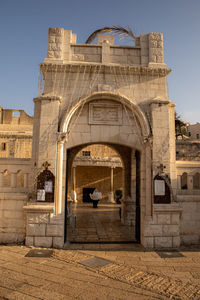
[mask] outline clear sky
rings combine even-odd
[[[95,30],[104,26],[130,26],[136,35],[151,32],[160,32],[164,33],[165,63],[173,70],[168,78],[170,99],[177,104],[176,111],[180,114],[181,118],[192,123],[200,122],[200,4],[200,0],[86,0],[79,0],[73,1],[67,0],[0,0],[0,35],[1,39],[0,56],[0,105],[6,108],[24,109],[29,114],[33,115],[33,97],[37,96],[38,65],[46,58],[48,31],[48,27],[61,27],[65,29],[70,29],[77,34],[78,43],[84,43],[88,36]]]

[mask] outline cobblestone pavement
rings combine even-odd
[[[200,248],[182,248],[177,252],[168,251],[168,252],[145,251],[140,245],[91,245],[87,246],[83,245],[78,249],[60,250],[54,250],[52,257],[25,257],[32,249],[24,246],[0,246],[0,299],[91,299],[200,299]],[[101,265],[91,265],[100,258],[108,264]]]
[[[134,241],[135,239],[135,226],[129,226],[121,224],[120,215],[120,205],[111,203],[107,204],[99,204],[97,208],[93,208],[91,203],[79,203],[72,205],[72,212],[75,217],[76,215],[76,225],[73,229],[73,223],[69,224],[68,232],[69,240],[77,242],[97,242],[99,241],[104,242],[111,241],[115,242]]]

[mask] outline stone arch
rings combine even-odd
[[[66,180],[68,173],[68,150],[74,147],[81,146],[85,144],[95,144],[100,143],[113,144],[130,148],[132,155],[137,155],[137,165],[136,167],[138,176],[136,198],[137,205],[138,223],[143,227],[142,223],[144,215],[149,216],[152,214],[152,204],[151,191],[152,187],[151,162],[152,157],[151,148],[151,144],[149,140],[151,133],[150,126],[145,115],[137,104],[127,97],[111,92],[95,92],[82,99],[69,111],[64,113],[60,119],[59,128],[59,134],[57,148],[56,192],[56,201],[55,205],[57,214],[64,212],[66,207],[67,192],[66,191],[67,187]],[[89,123],[90,107],[94,104],[105,104],[117,107],[119,105],[123,115],[122,122],[110,124],[110,123],[101,124]],[[138,225],[137,240],[143,239],[143,230],[140,234],[140,225]],[[126,196],[127,204],[130,199],[128,192]],[[130,120],[127,119],[127,111],[130,117]],[[90,127],[89,131],[85,130],[86,127]],[[130,179],[127,179],[131,186]],[[126,191],[130,190],[127,187]]]
[[[68,132],[68,128],[71,120],[73,116],[77,111],[80,108],[87,103],[88,103],[95,100],[110,100],[115,101],[124,105],[130,109],[134,114],[141,128],[142,134],[144,138],[147,138],[150,134],[150,130],[148,122],[144,114],[137,104],[136,103],[136,102],[123,95],[118,94],[111,92],[104,92],[100,91],[102,92],[95,92],[83,98],[76,104],[74,106],[70,111],[65,113],[62,118],[60,124],[60,132]]]
[[[181,176],[181,189],[188,189],[188,187],[187,180],[188,176],[187,172],[184,172]]]

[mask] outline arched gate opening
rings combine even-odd
[[[106,143],[96,143],[98,144],[80,145],[67,150],[66,186],[65,205],[65,241],[73,243],[127,243],[140,241],[140,153],[135,149],[122,145]],[[98,208],[93,207],[91,198],[90,196],[96,188],[101,193],[102,197],[98,204]],[[119,195],[121,190],[121,198],[117,200],[117,192]]]

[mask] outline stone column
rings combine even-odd
[[[76,167],[72,167],[72,190],[73,196],[72,194],[73,198],[73,201],[76,202],[77,202],[76,186]]]
[[[146,204],[146,216],[151,216],[152,214],[152,179],[151,181],[152,173],[152,160],[151,149],[149,143],[148,144],[147,142],[145,151],[146,169]]]
[[[63,176],[63,155],[64,141],[59,141],[57,147],[57,164],[56,177],[56,181],[55,198],[55,204],[56,210],[55,208],[56,214],[61,214],[63,210],[62,199],[62,194]]]
[[[28,173],[25,173],[24,176],[24,188],[27,188],[28,186]]]
[[[111,175],[110,179],[111,177],[110,184],[110,197],[109,198],[111,199],[109,199],[111,203],[112,203],[116,202],[114,200],[114,167],[111,167]]]
[[[136,199],[136,165],[135,150],[132,150],[131,157],[131,198],[135,203]]]
[[[17,180],[17,174],[15,173],[11,173],[11,186],[12,188],[16,188]]]
[[[56,175],[57,148],[57,138],[59,114],[59,109],[61,98],[57,96],[40,95],[42,96],[34,99],[35,105],[34,117],[33,138],[33,163],[36,167],[36,173],[41,169],[43,163],[46,161],[50,164],[49,170],[55,175]]]
[[[3,172],[0,172],[0,187],[3,187],[4,185],[4,176]]]

